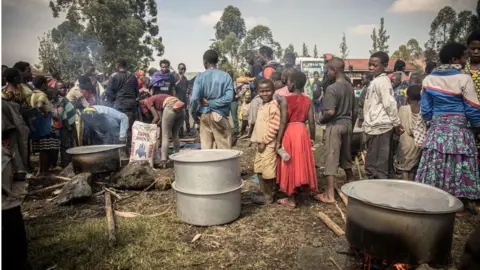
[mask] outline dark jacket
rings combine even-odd
[[[134,74],[128,72],[122,71],[114,74],[110,80],[105,91],[108,102],[114,104],[115,108],[127,110],[136,110],[137,106],[137,100],[139,93],[139,89],[138,82]]]
[[[28,155],[28,142],[29,130],[25,122],[20,113],[20,106],[16,103],[7,101],[2,99],[2,141],[7,141],[10,150],[13,158],[13,169],[15,173],[26,172],[26,167],[28,163],[29,156]]]

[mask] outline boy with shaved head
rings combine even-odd
[[[327,77],[329,81],[334,83],[329,85],[326,89],[323,102],[323,114],[319,122],[326,125],[325,138],[325,144],[327,148],[326,158],[325,173],[327,180],[328,188],[326,193],[316,195],[315,199],[325,203],[335,203],[334,194],[334,182],[336,173],[339,165],[344,169],[347,177],[347,181],[353,180],[351,149],[350,145],[353,131],[353,127],[357,112],[356,108],[355,95],[352,85],[345,79],[344,72],[344,60],[337,58],[332,58],[327,65]]]

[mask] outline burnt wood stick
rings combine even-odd
[[[112,196],[110,192],[105,192],[105,203],[106,211],[107,225],[109,237],[108,242],[109,242],[109,246],[113,247],[116,243],[116,230],[115,215],[112,208]]]
[[[58,188],[60,188],[66,185],[67,183],[68,182],[63,182],[65,183],[58,184],[44,188],[43,188],[36,190],[31,191],[26,195],[32,195],[45,192],[54,190]]]
[[[333,231],[336,235],[341,237],[341,236],[345,235],[345,232],[332,220],[325,214],[322,212],[318,212],[316,215]]]

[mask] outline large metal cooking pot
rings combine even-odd
[[[119,144],[117,145],[99,145],[85,146],[75,147],[67,150],[67,153],[72,156],[72,163],[74,170],[76,174],[84,172],[88,172],[93,174],[98,173],[103,173],[117,171],[120,167],[120,149],[126,146]]]
[[[194,225],[201,226],[211,226],[225,224],[234,221],[240,216],[241,208],[241,190],[244,185],[244,181],[240,180],[241,184],[233,189],[223,191],[214,193],[202,192],[196,192],[194,193],[185,191],[178,187],[177,182],[172,183],[172,187],[176,192],[176,203],[177,215],[183,222]]]
[[[234,189],[238,187],[242,184],[240,176],[240,164],[239,159],[243,152],[237,150],[215,149],[205,150],[182,152],[170,155],[170,159],[174,160],[175,180],[176,186],[180,189],[187,192],[194,193],[200,192],[213,193],[222,192]]]
[[[349,196],[347,211],[346,237],[350,245],[378,258],[400,263],[417,264],[427,263],[435,265],[446,265],[450,257],[454,226],[455,213],[463,207],[462,202],[453,196],[444,191],[431,186],[411,181],[393,180],[364,180],[346,184],[342,187],[342,191]]]

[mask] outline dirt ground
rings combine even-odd
[[[130,192],[119,193],[121,197],[133,194],[140,195],[115,203],[116,211],[135,212],[144,215],[136,217],[117,217],[118,234],[116,247],[109,247],[103,195],[96,196],[86,203],[69,206],[58,206],[48,199],[55,195],[40,197],[29,197],[23,206],[23,210],[29,243],[30,262],[34,269],[336,269],[327,258],[331,257],[344,269],[359,269],[357,263],[346,256],[340,256],[336,251],[345,247],[342,241],[316,217],[315,212],[323,211],[345,230],[345,225],[335,206],[322,204],[312,201],[307,195],[302,198],[298,208],[290,210],[278,205],[263,206],[253,203],[252,196],[258,192],[258,186],[249,180],[243,192],[241,217],[229,225],[210,227],[197,227],[182,223],[175,215],[174,191],[170,190],[166,191]],[[479,217],[468,217],[456,220],[452,257],[457,264],[466,240],[479,221]],[[243,179],[250,179],[252,175],[253,148],[241,143],[239,149],[244,151],[241,161]],[[315,154],[317,164],[322,165],[321,147],[317,147]],[[164,176],[173,177],[173,169],[169,169],[158,172]],[[318,179],[321,186],[325,186],[323,174],[318,170]],[[345,206],[339,200],[339,205],[345,213]],[[97,185],[92,188],[96,192],[102,188]],[[192,243],[192,241],[199,233],[201,238]],[[147,217],[154,214],[162,214],[154,217]]]

